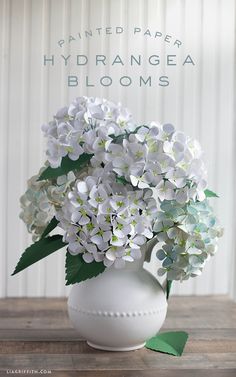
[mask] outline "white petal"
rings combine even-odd
[[[137,236],[133,238],[135,239],[132,240],[135,244],[139,245],[143,245],[144,244],[146,240],[145,241],[145,237],[141,236]]]
[[[71,216],[71,218],[72,222],[77,223],[81,217],[81,213],[79,212],[73,212]]]
[[[101,245],[99,244],[103,243],[103,239],[102,236],[98,235],[95,235],[91,237],[91,241],[97,245]]]
[[[115,250],[109,249],[106,253],[106,258],[111,261],[115,261],[116,257],[115,252]]]
[[[90,222],[90,218],[87,216],[82,216],[79,221],[80,226],[81,225],[85,225],[89,223]]]
[[[141,250],[139,249],[132,249],[131,252],[131,256],[135,259],[140,259],[142,255],[141,252]]]
[[[170,134],[174,132],[175,130],[174,126],[172,124],[166,123],[168,124],[164,124],[163,127],[163,131],[168,134]]]
[[[77,183],[77,188],[80,193],[87,193],[88,190],[87,185],[85,182],[82,181]]]
[[[109,267],[115,262],[108,259],[105,257],[103,261],[103,264],[107,267]]]
[[[84,247],[78,242],[73,242],[75,243],[70,243],[68,248],[70,253],[73,255],[76,255],[83,251],[84,251]]]
[[[97,251],[97,247],[93,244],[89,243],[85,245],[85,249],[91,253],[96,253]]]
[[[110,231],[106,231],[108,232],[104,232],[102,237],[103,237],[104,242],[108,242],[111,238],[112,236],[112,232]]]
[[[138,182],[139,182],[138,178],[132,175],[130,175],[130,179],[133,186],[137,186]]]
[[[93,262],[94,258],[92,254],[90,253],[84,253],[82,256],[84,260],[86,263],[90,263]]]

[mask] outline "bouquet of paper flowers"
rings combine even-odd
[[[66,276],[67,284],[72,284],[95,276],[113,265],[117,268],[123,268],[126,263],[130,263],[142,257],[142,245],[155,239],[160,247],[156,254],[162,265],[158,271],[159,275],[167,274],[167,280],[183,280],[200,275],[206,262],[216,251],[218,239],[222,233],[207,197],[218,196],[207,188],[206,168],[202,158],[202,151],[198,142],[178,131],[170,124],[159,124],[155,122],[141,125],[136,124],[130,112],[120,104],[116,105],[104,99],[83,97],[79,97],[66,107],[59,110],[52,121],[41,127],[47,140],[47,161],[38,174],[29,180],[27,191],[21,198],[22,211],[20,217],[26,223],[28,231],[32,234],[34,243],[24,252],[13,274],[20,271],[57,250],[66,247]],[[49,235],[56,228],[60,228],[60,234]]]

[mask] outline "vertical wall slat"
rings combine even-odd
[[[20,233],[20,220],[18,216],[19,208],[19,198],[21,194],[21,186],[19,183],[21,180],[22,150],[21,126],[22,106],[21,95],[22,97],[22,61],[21,57],[22,49],[22,41],[23,25],[22,21],[24,17],[24,3],[11,1],[10,24],[10,40],[9,51],[10,57],[9,62],[8,91],[8,100],[7,107],[3,110],[8,112],[8,120],[5,126],[8,127],[8,140],[6,141],[8,154],[7,159],[8,172],[7,173],[7,180],[6,211],[6,223],[7,247],[6,251],[7,259],[7,295],[19,295],[24,293],[24,282],[25,276],[17,275],[14,279],[10,276],[15,266],[17,257],[20,255],[19,245]]]
[[[26,184],[29,174],[29,160],[28,147],[30,142],[29,135],[29,112],[30,114],[29,105],[30,79],[30,55],[31,47],[30,49],[31,23],[31,0],[25,0],[23,3],[23,16],[22,20],[23,24],[22,35],[22,69],[21,73],[22,77],[22,81],[21,108],[21,146],[20,150],[21,154],[21,163],[20,161],[21,169],[21,194],[25,191]],[[31,286],[29,296],[37,295],[37,284],[27,284],[28,280],[28,271],[26,271],[19,276],[20,280],[21,295],[25,296],[27,291],[27,287]],[[22,222],[20,225],[20,241],[18,253],[20,254],[25,248],[29,240],[29,236],[25,232],[25,227]],[[38,276],[38,269],[34,267],[34,277]]]
[[[51,0],[50,2],[46,1],[45,5],[47,5],[47,10],[45,10],[45,17],[48,17],[47,21],[48,23],[48,31],[46,35],[47,41],[46,43],[48,55],[54,54],[56,60],[58,55],[57,50],[57,42],[63,34],[62,19],[63,21],[64,0]],[[62,66],[62,58],[60,63],[55,60],[54,67],[48,66],[48,108],[46,121],[52,119],[58,108],[61,108],[61,84],[59,80],[62,78],[61,72]],[[60,277],[59,276],[62,269],[62,265],[64,265],[64,260],[61,256],[62,252],[64,255],[64,250],[60,250],[51,255],[44,261],[46,273],[45,279],[46,289],[46,297],[58,296],[61,288],[61,283],[59,284]],[[64,284],[65,278],[64,273],[60,278]]]
[[[229,289],[230,297],[234,299],[236,302],[236,249],[235,240],[236,239],[231,236],[231,254],[229,262],[230,264],[229,268],[230,270],[230,274]],[[234,99],[233,108],[236,109],[236,75],[234,71],[233,85],[233,89]],[[236,63],[236,37],[235,39],[236,31],[236,26],[234,23],[234,49],[233,47],[234,53],[234,67]],[[234,147],[233,148],[234,155],[235,155],[236,143],[236,129],[234,126],[233,137],[233,143]],[[233,187],[236,187],[236,172],[234,169],[233,180]],[[235,200],[233,206],[232,211],[234,215],[236,213],[236,202]],[[233,123],[235,127],[236,121],[236,111],[234,111],[233,118]],[[236,230],[236,225],[233,220],[232,214],[231,216],[231,222],[234,223],[234,229],[233,227],[234,235]],[[235,6],[234,13],[234,19],[236,19],[236,8]]]
[[[0,249],[1,263],[1,274],[0,293],[0,297],[5,297],[7,294],[7,275],[8,271],[7,264],[8,261],[7,256],[8,245],[7,234],[7,203],[8,189],[7,185],[8,179],[8,152],[7,148],[9,135],[8,137],[8,111],[9,95],[9,66],[10,26],[10,2],[6,0],[0,3],[1,10],[0,17],[1,21],[0,25],[1,35],[1,48],[0,83],[1,81],[0,90],[0,108],[6,110],[0,112],[0,124],[3,143],[2,142],[0,150],[1,156],[1,174],[2,180],[0,200],[1,204],[0,205],[1,210],[0,213],[1,245]]]
[[[56,256],[58,259],[57,282],[57,296],[64,296],[66,291],[65,288],[65,257],[66,249],[62,249]],[[64,0],[63,4],[62,19],[62,33],[63,37],[70,35],[71,5],[71,0]],[[69,100],[68,95],[68,88],[65,84],[68,75],[70,70],[70,63],[65,67],[61,66],[61,102],[62,106],[68,103]],[[64,44],[62,52],[66,59],[70,54],[70,47],[68,44]]]
[[[49,44],[50,22],[50,5],[47,0],[43,0],[41,5],[36,0],[33,4],[32,17],[38,19],[38,23],[36,26],[34,22],[33,26],[35,27],[34,32],[39,34],[38,47],[33,43],[32,50],[32,60],[34,60],[33,56],[38,55],[37,59],[40,81],[40,83],[34,83],[33,87],[36,87],[36,91],[37,89],[40,94],[39,103],[39,122],[37,122],[37,114],[36,117],[34,112],[32,115],[32,121],[34,125],[38,127],[47,121],[49,113],[48,103],[49,79],[49,69],[43,65],[43,55],[50,55]],[[46,275],[46,261],[42,260],[39,264],[39,268],[38,283],[39,286],[38,291],[39,296],[47,296]],[[39,145],[39,155],[41,167],[45,160],[44,153],[44,147],[45,145],[42,134],[38,141]]]

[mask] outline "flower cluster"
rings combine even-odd
[[[128,110],[104,100],[84,97],[78,97],[71,105],[60,110],[56,115],[53,121],[42,127],[48,140],[47,149],[48,160],[52,167],[59,167],[63,157],[67,155],[71,160],[76,160],[85,152],[93,155],[91,162],[93,166],[103,166],[111,163],[114,172],[123,177],[134,186],[141,188],[156,188],[160,200],[175,200],[181,203],[187,203],[189,199],[204,200],[205,196],[204,191],[206,187],[206,169],[202,159],[202,152],[199,143],[181,132],[177,132],[171,124],[160,125],[153,122],[148,125],[136,127]]]
[[[207,185],[206,178],[206,169],[202,159],[202,152],[199,144],[195,141],[180,132],[176,132],[173,126],[169,124],[160,125],[153,123],[149,125],[137,127],[135,131],[125,135],[124,139],[119,144],[119,136],[110,142],[103,153],[95,151],[94,159],[100,160],[104,164],[111,163],[113,171],[123,177],[135,187],[142,188],[155,188],[156,194],[159,200],[175,200],[180,203],[185,203],[192,199],[201,201],[205,199],[204,191]]]
[[[62,210],[57,213],[57,219],[60,221],[59,225],[65,230],[64,238],[64,242],[69,243],[69,250],[72,255],[83,253],[83,259],[88,263],[95,261],[99,262],[103,261],[104,265],[108,267],[114,263],[115,267],[123,267],[126,261],[133,261],[141,257],[141,252],[140,247],[149,239],[153,237],[153,222],[157,211],[156,202],[152,197],[152,191],[149,189],[134,190],[133,185],[124,185],[116,182],[115,174],[108,172],[104,173],[104,169],[96,168],[89,173],[94,173],[81,180],[77,181],[73,190],[68,193],[67,199],[62,207]]]
[[[38,176],[32,177],[28,183],[28,189],[21,199],[22,212],[21,216],[35,240],[40,236],[54,215],[63,231],[63,239],[68,245],[68,250],[72,255],[81,254],[85,262],[103,262],[105,266],[123,267],[127,261],[131,262],[141,257],[142,245],[155,236],[161,247],[156,256],[163,262],[159,274],[167,273],[168,280],[184,280],[200,274],[207,259],[215,252],[217,240],[222,234],[212,210],[206,198],[205,191],[207,187],[206,172],[202,151],[198,142],[178,131],[170,124],[161,125],[154,122],[142,126],[135,124],[130,112],[119,104],[116,105],[106,100],[97,98],[79,97],[68,106],[59,110],[52,121],[42,127],[47,140],[47,167],[52,170],[59,167],[59,171],[67,174],[55,178],[38,181]]]
[[[60,208],[65,198],[66,193],[70,188],[76,178],[73,172],[68,173],[67,175],[61,176],[54,180],[48,180],[38,181],[39,177],[45,169],[45,167],[43,167],[38,174],[30,178],[27,183],[27,191],[20,197],[21,209],[20,218],[25,222],[28,232],[33,234],[32,235],[33,240],[36,241],[42,234],[48,224],[55,215],[57,209]]]
[[[73,160],[77,160],[84,152],[89,153],[93,153],[102,149],[108,144],[111,139],[109,135],[113,134],[117,136],[121,134],[126,130],[131,130],[135,128],[130,112],[119,104],[117,105],[104,99],[84,97],[77,97],[68,107],[64,107],[57,112],[52,121],[42,126],[42,130],[47,138],[47,155],[50,165],[55,168],[60,166],[63,157],[67,156]]]
[[[204,266],[206,261],[216,252],[218,238],[222,236],[223,230],[219,225],[211,207],[210,207],[207,199],[201,202],[195,202],[191,201],[183,206],[175,201],[163,201],[161,204],[161,212],[159,212],[154,226],[154,230],[157,234],[158,241],[162,243],[162,248],[157,251],[157,258],[162,261],[162,268],[158,270],[159,275],[167,274],[168,280],[185,280],[191,277],[200,275]]]

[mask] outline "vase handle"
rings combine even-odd
[[[153,238],[147,242],[146,245],[146,249],[144,261],[149,263],[151,259],[151,256],[153,249],[159,241],[155,238]]]
[[[151,257],[152,252],[154,248],[159,241],[155,238],[149,240],[146,245],[146,250],[144,262],[146,262],[150,263]],[[167,279],[166,277],[162,284],[158,281],[161,285],[165,293],[166,293],[167,289]]]

